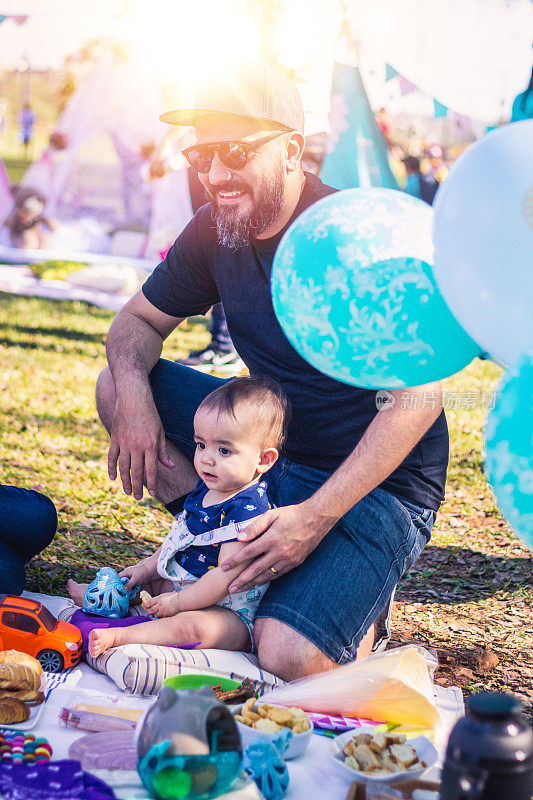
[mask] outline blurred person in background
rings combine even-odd
[[[412,156],[406,156],[403,160],[407,176],[407,183],[404,190],[407,193],[422,200],[432,206],[439,184],[438,180],[431,174],[423,174],[421,170],[419,158]]]
[[[426,157],[428,159],[430,172],[440,184],[448,176],[448,170],[444,158],[443,150],[441,146],[436,144],[433,144],[427,148]]]
[[[51,232],[56,229],[56,222],[44,216],[44,210],[46,201],[43,195],[35,189],[28,187],[18,187],[14,192],[15,205],[5,224],[9,231],[13,246],[23,249],[43,249],[49,246]]]
[[[33,132],[36,116],[29,103],[26,102],[19,116],[21,139],[24,149],[25,156],[27,157],[29,149],[33,136]]]
[[[375,116],[376,122],[386,142],[387,148],[389,148],[393,145],[392,132],[392,126],[387,113],[386,109],[383,107],[376,112]]]

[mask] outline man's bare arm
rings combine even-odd
[[[409,390],[432,398],[431,404],[417,409],[402,408],[401,399],[404,390],[390,393],[395,397],[395,405],[380,411],[373,420],[355,449],[315,494],[302,503],[268,511],[239,534],[239,541],[251,541],[244,549],[224,561],[222,568],[232,569],[238,564],[251,558],[255,559],[230,586],[230,591],[241,590],[273,579],[302,563],[338,520],[361,499],[390,475],[401,463],[437,418],[442,409],[440,383],[435,383]],[[275,574],[269,570],[272,565],[276,570]]]
[[[306,511],[312,514],[320,529],[326,532],[354,505],[387,478],[403,461],[442,412],[442,391],[439,382],[409,389],[421,399],[431,397],[431,404],[421,402],[417,408],[402,407],[401,398],[406,390],[391,391],[395,401],[393,406],[384,408],[375,417],[357,446],[331,477],[306,503]]]
[[[145,474],[148,491],[154,497],[157,493],[157,466],[158,462],[169,468],[175,466],[167,454],[164,433],[153,399],[148,376],[160,357],[164,341],[182,320],[165,314],[154,307],[140,290],[116,316],[108,333],[106,346],[108,363],[115,383],[116,401],[111,430],[111,442],[108,457],[109,477],[113,480],[117,477],[117,460],[122,484],[127,495],[133,493],[136,499],[141,499],[143,494],[143,482]]]

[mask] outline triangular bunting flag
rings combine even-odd
[[[448,109],[446,106],[434,99],[434,117],[437,118],[445,117],[447,115]]]
[[[469,119],[463,115],[453,111],[452,117],[453,123],[455,128],[459,131],[463,133],[468,133],[471,129],[471,124]]]
[[[414,84],[407,80],[404,76],[400,74],[399,77],[399,84],[402,97],[403,96],[413,92],[417,90],[417,88]]]
[[[358,68],[337,63],[334,68],[332,80],[331,109],[330,115],[331,129],[327,151],[322,165],[321,178],[325,183],[338,189],[377,186],[394,189],[398,188],[389,164],[386,143],[374,117]]]
[[[386,63],[385,67],[386,75],[385,80],[388,81],[396,77],[398,74],[397,70],[388,63]]]

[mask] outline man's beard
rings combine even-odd
[[[235,209],[218,205],[216,197],[216,191],[248,191],[248,187],[236,178],[223,185],[218,185],[206,191],[210,197],[213,205],[212,216],[217,228],[218,243],[235,251],[249,245],[252,238],[258,236],[271,226],[281,212],[284,198],[283,170],[280,162],[260,187],[258,194],[249,212],[242,213]]]

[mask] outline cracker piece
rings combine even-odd
[[[293,726],[292,730],[295,735],[306,732],[309,728],[309,725],[307,721],[301,720],[303,721],[297,721]]]
[[[252,727],[258,730],[269,733],[277,733],[282,729],[277,723],[270,719],[266,718],[262,718],[253,723]]]
[[[283,708],[278,708],[274,707],[268,710],[268,719],[272,720],[282,727],[292,727],[292,715],[289,709]]]
[[[239,714],[235,714],[235,719],[239,722],[250,727],[254,726],[253,725],[253,721],[248,718],[243,716]]]
[[[245,701],[242,708],[242,713],[244,714],[248,711],[254,711],[255,697],[252,697]]]
[[[269,704],[263,704],[256,709],[257,713],[263,718],[267,718],[268,716],[269,710],[274,707],[273,706]]]
[[[303,718],[307,719],[307,717],[306,712],[302,709],[298,707],[288,707],[288,711],[290,711],[293,718]]]
[[[261,719],[260,715],[252,711],[246,710],[246,711],[243,715],[253,723]]]
[[[302,732],[309,729],[310,727],[309,719],[307,715],[304,710],[296,707],[289,707],[287,710],[291,712],[293,723],[293,731],[295,726],[299,728]]]

